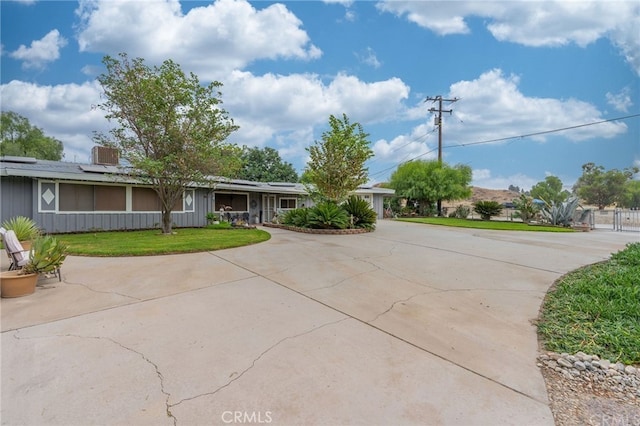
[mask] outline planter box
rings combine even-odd
[[[38,274],[31,274],[19,275],[19,271],[7,271],[0,274],[0,287],[1,297],[6,298],[20,297],[34,293],[38,279]]]
[[[586,232],[590,231],[591,229],[590,225],[586,224],[577,224],[572,226],[572,227],[575,231],[579,231]]]

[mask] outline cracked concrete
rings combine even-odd
[[[69,257],[63,269],[63,283],[48,281],[32,297],[2,300],[1,424],[154,424],[179,425],[224,424],[238,411],[255,421],[285,424],[553,424],[543,380],[535,364],[538,343],[532,322],[547,289],[560,274],[582,265],[602,260],[634,239],[635,235],[609,232],[557,234],[482,232],[383,221],[374,233],[346,236],[307,235],[271,228],[272,240],[258,245],[210,253],[119,259]]]

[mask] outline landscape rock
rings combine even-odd
[[[613,364],[608,360],[579,352],[574,355],[564,353],[560,354],[549,352],[539,356],[539,364],[542,368],[546,367],[562,374],[565,379],[574,381],[578,379],[589,386],[597,383],[601,386],[605,386],[624,400],[633,401],[640,398],[640,368],[630,365],[625,365],[620,362]]]

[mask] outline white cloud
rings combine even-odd
[[[16,51],[10,53],[10,57],[23,61],[22,68],[43,68],[49,63],[59,59],[60,55],[60,49],[67,45],[67,40],[61,36],[58,30],[54,28],[41,39],[32,41],[30,47],[21,44]]]
[[[629,87],[625,87],[622,91],[616,94],[606,93],[606,99],[608,104],[614,107],[617,111],[624,112],[628,112],[629,108],[633,105],[630,94],[630,90]]]
[[[282,4],[273,4],[259,11],[246,1],[218,0],[207,6],[195,7],[184,15],[178,0],[133,1],[111,0],[82,0],[77,11],[81,21],[78,36],[80,51],[86,51],[113,54],[125,51],[131,56],[140,56],[151,62],[159,63],[169,58],[181,64],[184,69],[195,72],[202,79],[208,81],[218,78],[234,69],[240,69],[255,60],[280,58],[306,60],[318,59],[322,52],[311,43],[307,34],[302,28],[302,22]]]
[[[470,17],[478,17],[487,19],[486,27],[497,40],[537,47],[544,46],[559,46],[571,43],[584,47],[603,37],[608,37],[620,50],[632,67],[640,74],[640,40],[637,30],[640,26],[640,3],[629,1],[606,2],[598,1],[459,1],[452,2],[414,1],[385,1],[378,3],[377,7],[381,10],[401,16],[440,35],[459,34],[466,34],[471,31],[465,20]]]
[[[389,141],[382,139],[375,142],[372,148],[375,154],[374,161],[379,160],[392,162],[398,164],[410,160],[418,158],[424,160],[432,159],[437,157],[437,137],[431,126],[425,124],[414,127],[410,135],[400,135]]]
[[[520,77],[513,75],[505,76],[499,68],[484,73],[473,81],[462,81],[452,84],[447,98],[461,98],[450,107],[455,111],[452,117],[445,115],[443,119],[450,143],[469,143],[508,137],[513,137],[591,123],[603,120],[602,113],[590,103],[574,99],[561,100],[552,98],[528,97],[518,89]],[[608,122],[601,124],[555,133],[574,142],[596,138],[611,138],[627,132],[626,124],[619,122]],[[551,135],[538,135],[530,138],[544,143]],[[428,105],[421,104],[417,107],[425,116]]]
[[[538,180],[520,173],[508,176],[493,176],[491,170],[487,169],[474,169],[472,172],[472,180],[471,185],[483,188],[494,189],[507,189],[511,184],[520,187],[521,189],[528,190],[540,180]]]
[[[268,143],[277,149],[288,161],[302,164],[307,155],[304,148],[312,143],[327,126],[329,115],[347,114],[351,121],[364,124],[382,122],[398,116],[404,107],[403,102],[408,96],[409,88],[397,78],[376,82],[364,82],[353,76],[339,74],[326,83],[316,75],[298,74],[283,76],[271,74],[256,76],[248,72],[235,71],[226,79],[222,91],[223,105],[241,128],[229,140],[240,145],[264,146]],[[48,134],[63,141],[67,159],[85,161],[92,145],[91,135],[94,130],[106,131],[109,127],[101,110],[95,110],[90,107],[100,103],[101,88],[98,82],[45,86],[17,81],[0,86],[3,108],[23,115]]]
[[[70,161],[87,161],[92,144],[92,131],[107,131],[108,123],[101,111],[91,107],[100,102],[100,94],[101,90],[97,82],[90,82],[82,84],[68,84],[52,86],[41,86],[36,84],[18,81],[12,81],[0,86],[0,96],[2,100],[4,110],[13,111],[28,118],[32,125],[42,128],[45,134],[57,138],[63,142],[65,150],[65,160]]]
[[[365,50],[359,53],[356,53],[356,57],[357,57],[359,61],[376,69],[382,65],[378,59],[375,52],[371,47],[367,47]]]
[[[364,124],[382,122],[397,117],[404,108],[403,101],[408,97],[409,89],[400,79],[392,78],[388,80],[370,83],[361,81],[356,77],[340,73],[327,83],[314,74],[295,74],[286,76],[271,74],[256,76],[248,72],[234,71],[225,81],[225,85],[222,89],[225,107],[236,120],[241,128],[234,137],[239,143],[254,146],[261,146],[275,136],[281,138],[275,141],[281,145],[280,152],[287,155],[290,162],[293,156],[300,157],[306,155],[303,148],[313,142],[313,129],[326,127],[330,114],[338,116],[345,112],[352,122]],[[284,147],[287,143],[292,145],[288,148]]]

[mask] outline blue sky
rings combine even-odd
[[[205,81],[222,81],[223,105],[241,128],[229,140],[240,145],[275,148],[301,172],[307,160],[306,149],[326,131],[329,115],[345,115],[363,125],[376,155],[368,164],[371,182],[386,181],[399,164],[410,159],[437,159],[437,130],[427,97],[459,98],[458,102],[443,105],[454,112],[443,116],[443,159],[450,164],[468,164],[474,171],[473,185],[504,190],[511,184],[527,189],[549,175],[556,175],[569,187],[580,176],[582,164],[589,162],[620,169],[640,164],[640,5],[637,1],[561,2],[521,1],[332,1],[254,2],[227,0],[209,1],[118,1],[114,0],[50,1],[0,1],[2,54],[0,92],[3,111],[15,111],[65,144],[65,161],[88,162],[93,131],[106,131],[110,125],[93,105],[100,102],[100,88],[95,78],[102,72],[101,57],[124,52],[156,65],[170,58]],[[601,124],[529,137],[520,136],[607,120]],[[504,142],[478,143],[512,136]]]

